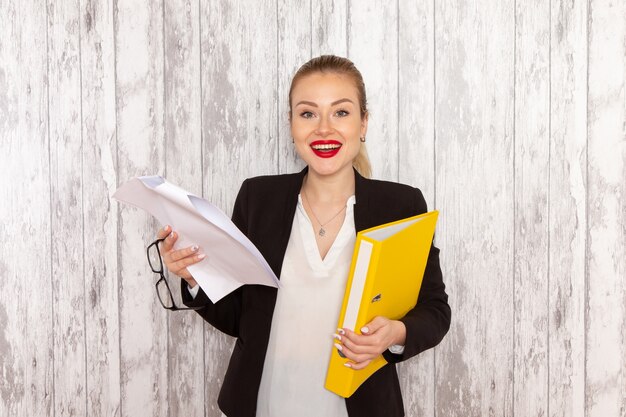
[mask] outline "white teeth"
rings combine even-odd
[[[320,144],[316,145],[313,145],[312,148],[316,150],[332,150],[340,148],[342,146],[339,144]]]

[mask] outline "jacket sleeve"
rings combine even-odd
[[[406,326],[406,337],[403,354],[394,354],[387,350],[382,354],[388,362],[393,363],[403,361],[437,345],[449,330],[451,318],[451,311],[442,277],[442,273],[439,261],[439,249],[432,245],[430,251],[418,299],[416,306],[405,315],[401,320]],[[427,209],[426,203],[421,192],[416,190],[414,205],[417,214],[425,213]]]
[[[181,279],[181,292],[184,304],[190,307],[203,307],[202,309],[196,310],[205,320],[219,330],[227,334],[235,337],[239,337],[239,327],[242,305],[242,286],[214,304],[201,289],[195,298],[192,298],[187,289],[187,285],[185,281]],[[237,196],[233,210],[232,221],[243,233],[247,235],[247,200],[248,180],[245,180],[242,185]]]

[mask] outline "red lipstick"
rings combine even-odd
[[[324,158],[330,158],[336,155],[339,151],[342,145],[340,142],[333,140],[318,140],[311,143],[310,146],[314,154],[319,157]]]

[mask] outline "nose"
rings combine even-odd
[[[333,133],[334,130],[328,116],[321,116],[319,119],[318,125],[315,131],[316,134],[323,137]]]

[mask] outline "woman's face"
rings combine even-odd
[[[358,154],[361,146],[360,138],[365,136],[367,128],[367,117],[361,119],[357,88],[349,76],[331,73],[314,73],[299,80],[292,90],[291,127],[291,132],[297,152],[309,167],[309,171],[322,176],[328,176],[352,171],[352,163]]]

